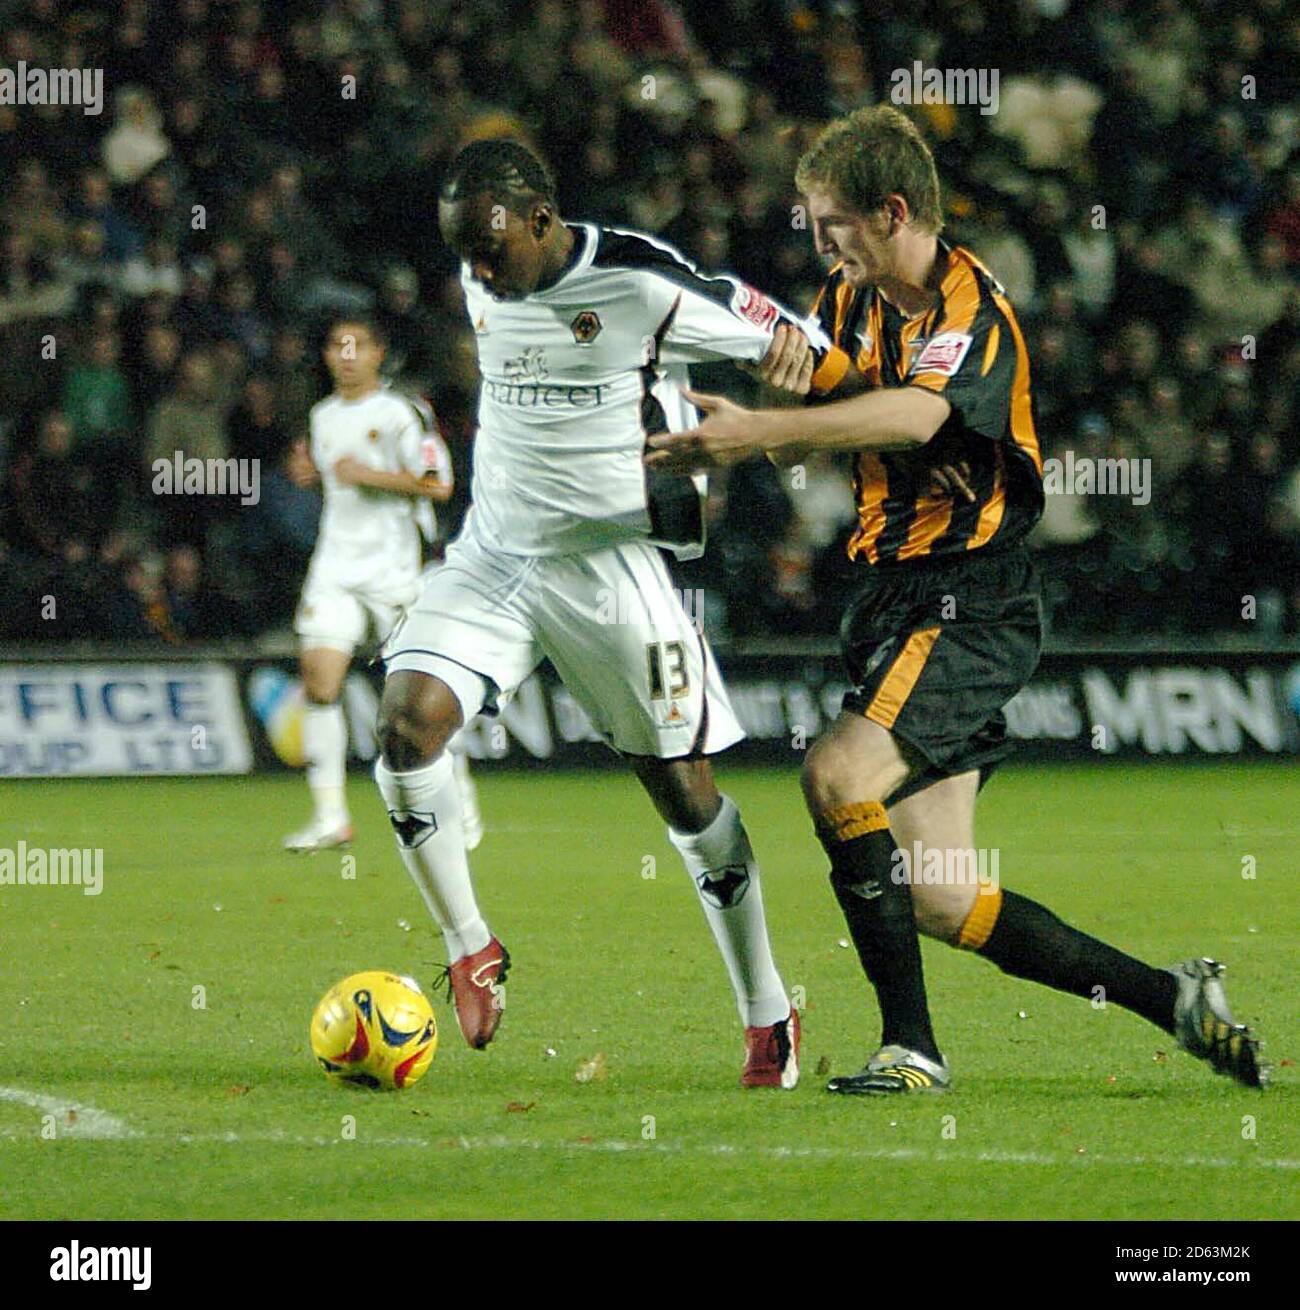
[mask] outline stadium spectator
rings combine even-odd
[[[163,291],[170,295],[178,295],[183,288],[183,272],[175,243],[164,237],[151,236],[141,253],[126,260],[120,271],[117,282],[123,294],[130,298],[141,298]]]
[[[133,418],[128,383],[119,365],[120,345],[118,337],[111,331],[101,331],[92,338],[83,358],[69,370],[62,392],[62,408],[72,426],[79,455],[84,458],[113,457],[132,426]]]
[[[213,590],[204,574],[201,555],[192,545],[180,544],[169,550],[164,559],[161,600],[166,609],[170,627],[180,639],[213,641],[246,632],[246,624],[239,606]]]
[[[299,328],[290,323],[278,329],[273,340],[271,354],[265,371],[273,391],[277,420],[293,440],[306,432],[309,410],[318,398],[318,388],[312,364],[308,357],[306,338]]]
[[[60,411],[50,411],[41,418],[34,452],[19,463],[13,472],[14,507],[20,532],[19,542],[31,551],[76,564],[83,562],[98,544],[105,528],[92,467],[75,453],[73,425]]]
[[[117,97],[117,123],[105,138],[103,148],[103,162],[112,181],[117,184],[130,184],[139,180],[170,153],[170,145],[162,130],[162,120],[149,94],[139,87],[127,87]]]
[[[1279,199],[1266,213],[1264,219],[1264,230],[1282,241],[1287,263],[1293,273],[1300,268],[1300,164],[1289,168]]]
[[[35,253],[31,237],[25,231],[11,230],[6,233],[0,246],[0,323],[46,316],[57,316],[70,311],[75,297],[75,289],[71,284],[58,278],[52,260]]]
[[[131,378],[133,406],[136,413],[148,415],[173,386],[182,351],[182,338],[174,326],[167,322],[151,324],[145,331],[140,356]]]
[[[446,345],[440,340],[432,314],[420,301],[419,280],[413,268],[395,263],[385,271],[381,280],[378,304],[380,321],[387,338],[385,372],[391,376],[401,375],[423,390],[430,390],[437,366],[436,357]]]
[[[104,236],[103,257],[111,264],[121,264],[141,250],[143,246],[143,236],[127,214],[114,201],[109,177],[103,168],[93,166],[84,169],[80,175],[77,193],[70,206],[71,217],[83,223],[90,222],[100,225]]]
[[[226,459],[229,449],[216,365],[211,354],[192,351],[181,359],[174,388],[163,396],[148,416],[142,476],[151,482],[150,471],[158,462],[174,466],[174,460]],[[185,542],[203,547],[212,518],[223,508],[220,499],[203,494],[154,496],[153,502],[160,525],[160,539],[166,543]],[[147,570],[136,580],[143,586]]]
[[[254,375],[247,380],[240,399],[230,412],[227,421],[227,448],[231,457],[243,460],[254,460],[269,467],[281,463],[291,444],[291,437],[277,414],[275,391],[269,379],[262,375]]]

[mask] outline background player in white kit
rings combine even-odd
[[[747,1033],[743,1086],[794,1086],[798,1076],[798,1020],[770,955],[757,865],[735,804],[717,792],[707,757],[743,736],[708,648],[673,590],[658,545],[690,557],[703,549],[702,479],[646,476],[642,459],[648,432],[692,426],[695,412],[681,395],[689,362],[724,358],[755,363],[774,381],[811,377],[813,358],[804,330],[827,345],[818,326],[794,320],[760,293],[730,278],[704,278],[671,247],[640,234],[561,221],[547,170],[518,142],[495,140],[471,144],[454,161],[440,193],[439,220],[444,239],[458,257],[483,378],[470,513],[465,528],[383,649],[388,675],[378,725],[382,755],[375,772],[406,865],[443,932],[458,1022],[469,1045],[481,1050],[496,1032],[509,956],[477,908],[460,831],[459,805],[446,742],[481,709],[493,713],[546,657],[607,742],[626,757],[664,820],[689,871],[730,974]]]
[[[291,454],[290,473],[302,485],[321,481],[324,501],[318,537],[295,619],[304,692],[303,744],[314,814],[310,823],[284,840],[287,850],[312,851],[346,844],[353,834],[345,798],[346,726],[339,697],[354,651],[372,621],[376,639],[382,639],[420,592],[421,538],[434,539],[432,503],[446,502],[454,488],[450,457],[427,404],[386,387],[380,374],[386,348],[376,323],[364,317],[338,319],[330,329],[323,355],[334,384],[334,393],[314,406],[310,415],[310,447],[300,442]],[[473,788],[466,773],[461,792],[467,806],[465,839],[473,846],[481,834]]]

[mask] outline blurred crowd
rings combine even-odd
[[[895,68],[997,68],[998,112],[939,104],[912,106],[937,153],[948,211],[947,237],[970,246],[1004,283],[1027,331],[1045,456],[1149,460],[1150,498],[1053,493],[1034,541],[1047,577],[1053,628],[1064,636],[1297,631],[1300,600],[1300,8],[1284,0],[789,0],[0,0],[0,67],[102,68],[104,111],[0,102],[0,494],[0,636],[194,640],[286,630],[314,537],[319,500],[286,477],[283,461],[325,388],[319,336],[330,313],[374,308],[387,326],[394,381],[433,398],[458,471],[458,497],[440,517],[449,534],[463,512],[472,464],[477,370],[455,270],[438,239],[434,199],[441,170],[467,139],[511,133],[534,144],[557,172],[563,214],[660,232],[707,269],[730,269],[797,308],[810,306],[824,273],[794,208],[793,162],[824,121],[891,96]],[[704,590],[711,623],[737,636],[833,633],[855,575],[842,554],[854,511],[845,461],[825,456],[791,476],[755,462],[714,480],[710,553],[680,572],[681,585]],[[150,465],[180,449],[188,457],[260,460],[259,501],[156,494]],[[710,366],[696,382],[746,398],[754,384],[731,366]]]

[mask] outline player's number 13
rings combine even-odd
[[[689,689],[689,677],[686,665],[684,645],[679,640],[666,643],[651,643],[647,645],[647,660],[650,695],[651,700],[675,699],[686,695]],[[665,693],[665,674],[667,678],[667,689]]]

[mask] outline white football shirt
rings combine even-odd
[[[382,386],[357,400],[345,400],[336,393],[317,403],[310,412],[311,454],[322,481],[323,506],[313,563],[324,567],[340,585],[359,585],[366,578],[382,578],[387,571],[418,572],[421,558],[420,535],[432,540],[435,526],[430,501],[341,483],[333,472],[334,463],[348,455],[373,469],[388,472],[408,471],[420,476],[433,471],[441,481],[451,480],[450,455],[434,424],[432,412],[422,401]]]
[[[689,559],[703,551],[703,478],[648,471],[641,461],[650,433],[694,427],[697,413],[679,393],[689,383],[688,364],[723,359],[758,362],[766,353],[778,321],[799,326],[819,351],[832,344],[815,319],[802,319],[731,276],[705,276],[673,246],[638,232],[583,223],[570,225],[577,242],[570,266],[554,284],[519,301],[495,301],[463,265],[462,280],[482,376],[468,529],[496,551],[535,556],[573,553],[645,537]]]

